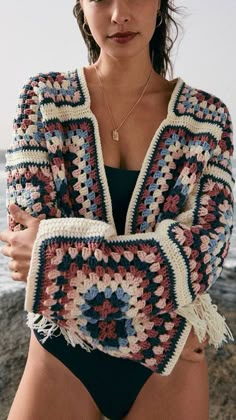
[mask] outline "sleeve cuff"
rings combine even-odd
[[[26,312],[34,312],[34,305],[37,287],[41,282],[45,264],[47,264],[47,257],[45,254],[45,248],[51,243],[55,242],[59,244],[63,240],[72,239],[74,242],[76,239],[89,238],[96,240],[107,239],[115,235],[115,231],[113,227],[102,221],[90,220],[82,218],[55,218],[53,219],[41,220],[35,241],[33,246],[29,272],[27,277],[26,292],[24,308]]]

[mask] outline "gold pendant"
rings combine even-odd
[[[112,136],[113,140],[118,142],[119,140],[119,134],[117,130],[113,130],[115,131],[112,131]]]

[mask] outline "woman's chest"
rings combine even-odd
[[[120,99],[116,104],[114,101],[112,107],[97,99],[95,95],[92,99],[91,109],[97,120],[98,124],[100,141],[104,163],[109,166],[126,169],[137,170],[141,168],[151,142],[159,130],[160,126],[167,116],[169,98],[168,94],[150,96],[144,100],[134,108],[132,112],[128,115],[132,108],[135,102],[124,98],[122,103]],[[114,140],[112,132],[117,129],[119,137],[118,141]]]
[[[121,125],[119,132],[120,138],[119,142],[113,141],[112,136],[113,124],[111,116],[104,101],[98,100],[91,94],[91,105],[78,107],[66,105],[63,109],[55,106],[55,114],[58,118],[58,131],[54,130],[55,126],[46,122],[47,118],[46,112],[49,108],[45,106],[45,128],[50,162],[57,193],[58,205],[63,211],[63,215],[70,216],[93,218],[106,221],[113,225],[112,206],[104,165],[120,168],[137,170],[141,169],[131,199],[127,215],[126,232],[147,232],[155,229],[156,223],[161,221],[163,217],[171,218],[176,216],[181,210],[195,186],[204,166],[204,159],[199,158],[199,143],[206,142],[209,135],[200,131],[199,135],[196,122],[193,133],[191,124],[187,125],[182,123],[182,117],[173,116],[170,93],[143,101],[126,117],[132,106],[132,101],[127,99],[121,106],[121,100],[114,100],[111,107],[116,127]]]

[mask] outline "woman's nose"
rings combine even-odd
[[[125,1],[121,0],[118,0],[114,2],[114,4],[112,12],[112,22],[117,23],[115,24],[121,25],[128,22],[130,20],[130,16],[129,9]]]

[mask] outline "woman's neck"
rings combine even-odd
[[[108,91],[116,90],[119,94],[124,95],[137,95],[137,91],[143,88],[149,76],[152,66],[151,60],[147,59],[140,62],[140,59],[138,60],[133,57],[129,60],[104,59],[101,56],[95,64],[102,78],[103,83]]]

